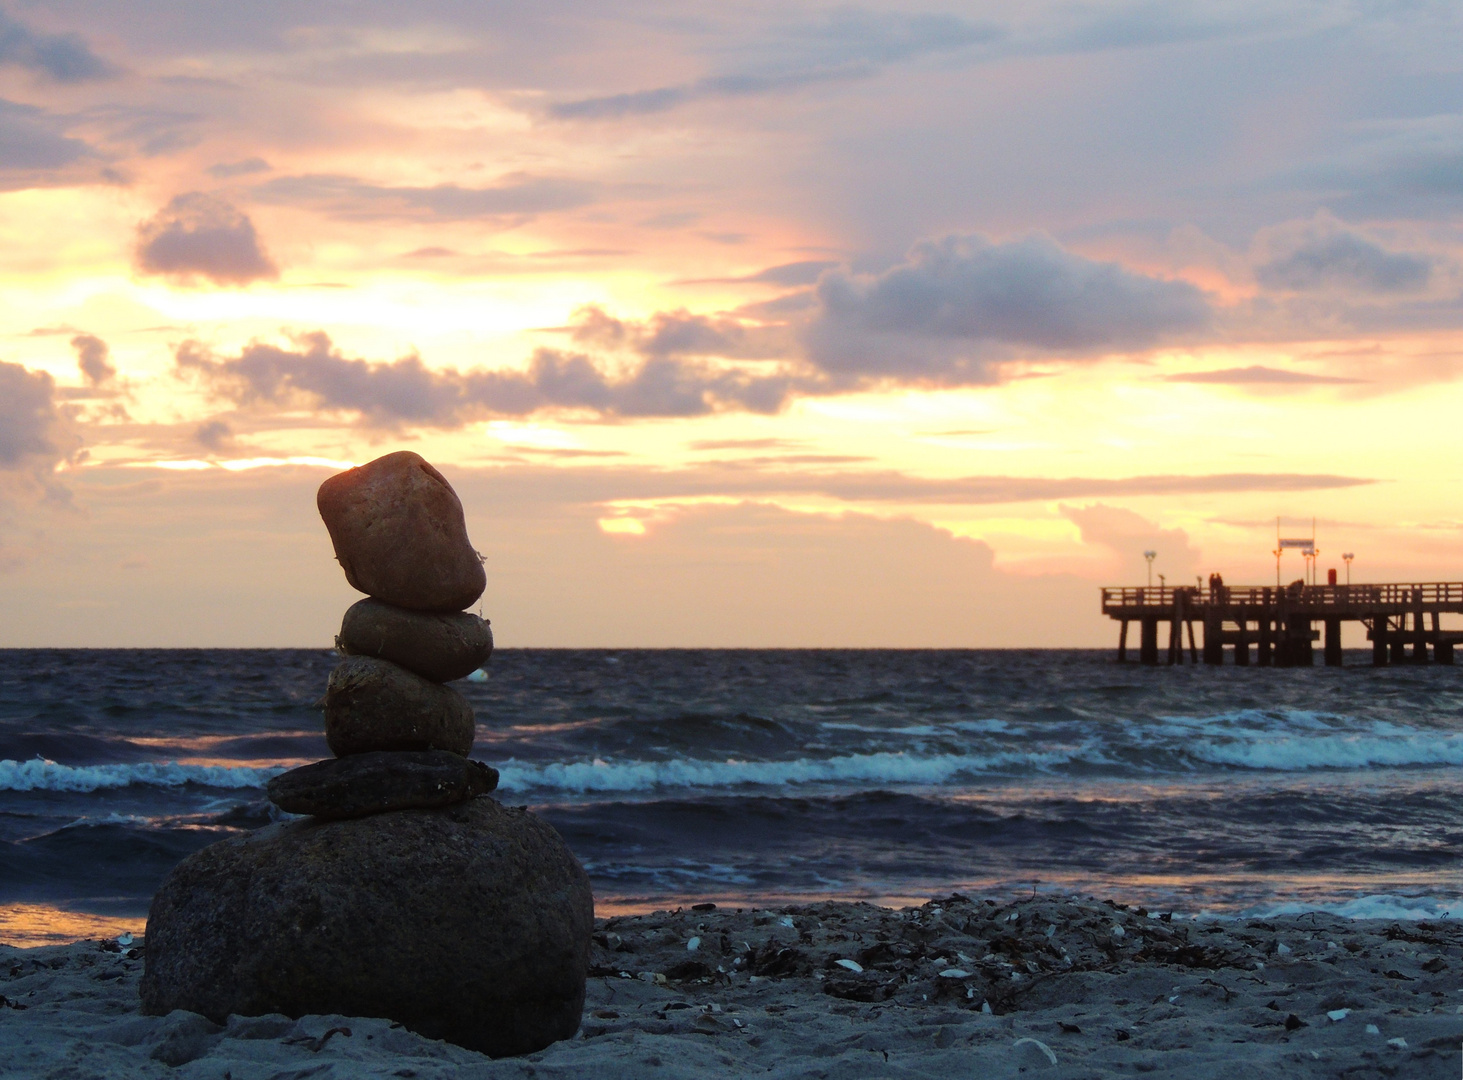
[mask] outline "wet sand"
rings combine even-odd
[[[524,1058],[497,1060],[416,1035],[385,1020],[335,1016],[231,1018],[221,1027],[189,1012],[143,1018],[136,1002],[143,943],[89,942],[25,949],[0,946],[0,1071],[6,1077],[200,1077],[255,1080],[313,1077],[880,1077],[1126,1077],[1143,1073],[1189,1078],[1336,1077],[1456,1078],[1463,1067],[1463,922],[1350,921],[1323,913],[1240,921],[1191,921],[1106,902],[1041,898],[1005,904],[954,897],[901,911],[834,902],[769,910],[682,910],[598,920],[583,1026],[576,1037]]]

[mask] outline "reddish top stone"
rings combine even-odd
[[[320,487],[316,502],[350,585],[389,604],[422,611],[459,611],[476,602],[487,582],[481,559],[468,540],[462,504],[446,479],[417,453],[401,450],[328,478]]]

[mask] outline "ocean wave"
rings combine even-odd
[[[996,718],[974,721],[957,721],[944,724],[934,723],[894,725],[890,724],[876,725],[865,723],[825,721],[818,724],[821,729],[831,731],[847,731],[882,736],[916,737],[947,736],[952,733],[971,734],[1010,734],[1013,729],[1009,721]]]
[[[1352,769],[1463,764],[1463,734],[1399,729],[1392,725],[1373,725],[1369,730],[1320,734],[1280,734],[1218,740],[1197,739],[1185,745],[1186,754],[1207,764],[1276,771],[1302,771],[1322,769]]]
[[[1087,769],[1110,775],[1186,775],[1206,770],[1298,771],[1451,766],[1463,764],[1463,733],[1454,725],[1409,724],[1300,709],[1243,709],[1205,715],[1169,715],[1115,722],[1013,722],[1000,719],[884,726],[839,721],[820,725],[838,754],[838,736],[852,736],[865,745],[844,748],[845,753],[905,752],[920,755],[936,754],[1002,756],[1003,761],[1019,765],[1019,752],[1028,752],[1031,769],[1042,772],[1053,760],[1059,773],[1064,767]],[[1072,747],[1078,749],[1064,756],[1049,751]]]
[[[705,754],[648,761],[636,755],[543,763],[513,759],[498,764],[504,790],[575,794],[644,792],[667,789],[791,788],[806,785],[951,785],[994,774],[1090,774],[1147,778],[1219,770],[1290,772],[1355,770],[1463,765],[1463,733],[1300,713],[1293,716],[1255,713],[1164,719],[1158,723],[1110,728],[1095,734],[1066,730],[1061,740],[1035,738],[1023,747],[1013,737],[944,739],[938,745],[896,749],[862,748],[857,752],[778,759],[743,753],[722,758]]]
[[[1102,729],[1086,762],[1101,767],[1120,764],[1148,773],[1188,772],[1208,767],[1285,772],[1463,765],[1463,730],[1401,724],[1385,720],[1363,720],[1342,714],[1296,709],[1243,709],[1199,716],[1169,715]]]
[[[0,760],[0,791],[48,791],[87,792],[133,786],[178,787],[189,784],[226,789],[263,788],[270,778],[284,771],[284,767],[224,766],[184,765],[170,762],[76,766],[62,765],[47,759],[37,758],[25,761]]]
[[[1265,918],[1303,914],[1320,911],[1351,919],[1369,919],[1415,921],[1463,918],[1463,898],[1443,899],[1431,897],[1409,897],[1390,894],[1372,894],[1334,902],[1291,902],[1255,906],[1244,911],[1240,916]]]
[[[781,787],[823,783],[855,782],[859,783],[937,785],[967,776],[1014,768],[1048,768],[1072,760],[1073,750],[1055,750],[1043,752],[1013,752],[978,755],[917,755],[895,752],[886,752],[815,759],[805,758],[778,761],[673,759],[660,761],[630,760],[533,764],[511,760],[498,764],[501,788],[515,791],[555,791],[567,793],[628,793],[673,788]]]
[[[1179,715],[1165,715],[1158,718],[1163,724],[1188,731],[1197,730],[1222,729],[1272,731],[1278,726],[1302,731],[1330,731],[1356,723],[1352,718],[1338,714],[1293,708],[1281,709],[1244,708],[1219,713],[1195,716]]]

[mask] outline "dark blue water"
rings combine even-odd
[[[654,907],[686,901],[827,897],[903,900],[956,890],[988,894],[1046,890],[1108,896],[1199,913],[1322,908],[1360,915],[1438,915],[1463,908],[1463,666],[1370,667],[1358,653],[1344,669],[1137,668],[1095,651],[500,650],[485,679],[454,684],[471,700],[480,722],[474,755],[501,769],[503,801],[532,806],[561,831],[591,873],[601,910]],[[317,705],[335,657],[324,650],[0,650],[0,940],[34,938],[59,911],[136,920],[167,869],[198,847],[277,818],[261,787],[274,772],[327,755]]]

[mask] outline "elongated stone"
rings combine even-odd
[[[471,749],[475,733],[473,709],[458,692],[426,679],[388,661],[355,655],[337,664],[329,679],[324,700],[326,742],[337,757],[374,751],[405,751],[444,750],[466,757]]]
[[[462,505],[447,480],[418,454],[401,450],[326,479],[317,493],[317,505],[350,585],[385,602],[414,610],[459,611],[475,603],[487,584],[482,560],[468,539]]]
[[[347,653],[386,659],[430,680],[444,682],[464,677],[482,666],[492,654],[493,636],[487,621],[467,612],[440,613],[418,612],[396,606],[368,597],[351,606],[345,614],[336,644]]]
[[[320,761],[294,769],[270,779],[267,787],[268,799],[285,812],[338,820],[397,810],[452,805],[496,789],[498,771],[444,750],[410,752],[376,751]]]

